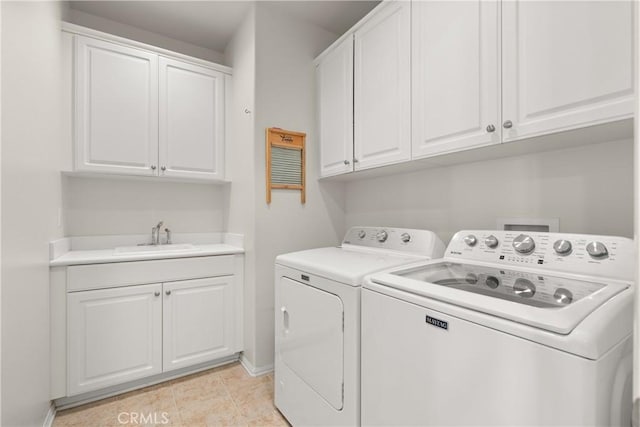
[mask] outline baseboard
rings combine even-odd
[[[273,371],[274,367],[273,364],[268,365],[259,367],[255,367],[243,354],[240,357],[240,363],[250,376],[255,377],[267,374]]]
[[[56,407],[52,401],[44,421],[43,423],[43,427],[52,427],[55,418],[56,412],[57,412]]]

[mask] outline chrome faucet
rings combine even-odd
[[[160,221],[156,226],[152,228],[152,240],[151,244],[154,245],[159,245],[160,243],[160,230],[163,224],[163,221]]]

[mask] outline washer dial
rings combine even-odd
[[[358,232],[358,236],[360,239],[364,239],[366,236],[366,232],[365,230],[361,230]]]
[[[466,235],[468,236],[464,237],[464,241],[467,245],[471,247],[475,246],[477,242],[477,238],[473,235]]]
[[[378,242],[383,243],[387,240],[388,236],[388,233],[384,230],[382,230],[376,234],[376,238]]]
[[[591,242],[586,245],[586,250],[589,255],[594,258],[605,258],[608,254],[608,249],[603,243],[599,242]]]
[[[553,247],[556,253],[560,255],[566,255],[570,253],[572,249],[572,245],[570,241],[561,239],[562,240],[558,240],[554,243]]]
[[[498,246],[499,242],[497,238],[495,236],[491,235],[487,237],[486,237],[484,241],[485,245],[490,248],[494,248]]]
[[[515,250],[519,253],[524,254],[528,254],[532,252],[535,248],[535,241],[529,235],[521,234],[515,237],[512,244]]]

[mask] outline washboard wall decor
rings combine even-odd
[[[286,130],[278,128],[267,128],[266,133],[266,200],[268,204],[271,203],[271,195],[272,189],[300,190],[301,194],[301,203],[305,203],[306,199],[305,188],[305,146],[306,134],[304,133]]]

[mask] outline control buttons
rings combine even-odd
[[[492,289],[496,289],[499,285],[500,284],[499,279],[493,276],[487,276],[486,280],[485,278],[485,283],[488,287]]]
[[[477,238],[473,235],[466,235],[468,236],[464,237],[464,241],[468,246],[473,247],[477,242]]]
[[[530,280],[523,278],[518,278],[515,282],[513,286],[514,293],[520,297],[529,298],[534,296],[536,291],[536,287]]]
[[[405,232],[401,234],[400,238],[403,243],[407,243],[411,241],[411,235]]]
[[[386,231],[382,230],[376,234],[376,238],[378,242],[383,243],[387,240],[388,236],[388,234]]]
[[[554,298],[557,303],[565,305],[572,303],[573,297],[572,293],[568,289],[562,288],[557,288],[554,294]]]
[[[562,255],[567,255],[571,252],[572,248],[572,245],[570,241],[561,239],[556,241],[555,242],[553,246],[554,249],[557,254]]]
[[[366,231],[362,230],[361,229],[358,233],[358,237],[361,239],[364,239],[366,236]]]
[[[599,242],[591,242],[586,245],[586,250],[589,255],[594,258],[603,258],[607,256],[608,255],[608,251],[606,247],[603,243]]]
[[[494,248],[498,246],[499,242],[497,238],[495,236],[491,235],[487,237],[486,237],[484,242],[486,246],[490,248]]]
[[[531,253],[535,248],[535,243],[533,239],[529,236],[524,234],[521,234],[515,237],[512,244],[514,248],[518,253],[527,254]]]

